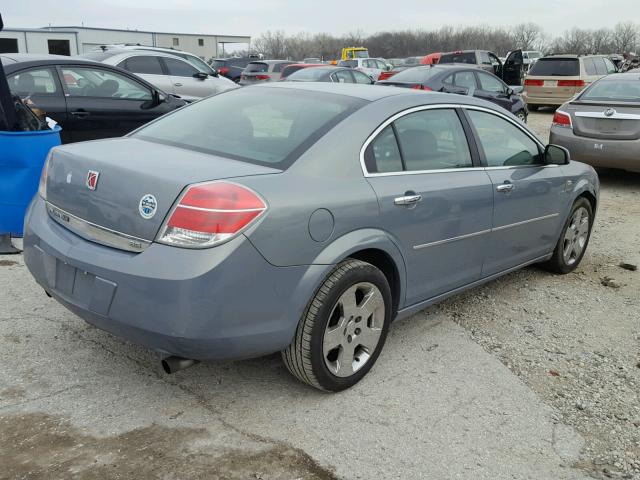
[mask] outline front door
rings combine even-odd
[[[496,76],[488,73],[479,71],[477,74],[479,87],[474,96],[478,97],[496,104],[504,108],[508,111],[511,111],[512,102],[511,98],[507,93],[507,86]]]
[[[382,225],[395,239],[402,251],[406,262],[407,280],[406,305],[411,305],[439,295],[479,279],[488,236],[491,226],[493,197],[491,181],[484,170],[476,165],[477,159],[469,145],[457,111],[453,109],[426,109],[405,115],[386,126],[368,146],[364,154],[368,178],[379,200]]]
[[[507,85],[516,86],[521,86],[524,72],[524,60],[522,50],[518,49],[509,53],[503,66],[501,77]]]
[[[468,108],[467,113],[477,137],[480,151],[493,187],[494,209],[492,227],[482,274],[488,276],[539,258],[551,252],[556,244],[563,219],[561,214],[567,198],[565,180],[562,167],[544,164],[542,149],[538,143],[512,120],[497,114]]]
[[[156,109],[144,107],[153,100],[152,91],[144,85],[127,76],[111,70],[98,67],[64,66],[59,67],[65,85],[68,115],[67,129],[73,142],[122,136],[158,116]]]

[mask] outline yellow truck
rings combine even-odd
[[[358,58],[369,58],[369,53],[367,48],[361,47],[346,47],[342,49],[341,60],[348,60]]]

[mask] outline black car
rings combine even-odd
[[[183,100],[160,91],[149,83],[133,74],[119,68],[100,63],[64,56],[21,54],[2,54],[0,58],[5,70],[10,90],[24,99],[29,99],[31,105],[57,122],[62,128],[61,135],[63,143],[82,141],[121,136],[160,116],[186,104]]]
[[[519,86],[509,86],[496,76],[477,67],[465,65],[442,65],[438,64],[410,68],[400,72],[389,79],[376,82],[376,85],[393,86],[467,95],[490,101],[501,106],[515,115],[525,123],[527,119],[528,113],[526,105],[520,94],[523,88]]]
[[[254,61],[259,60],[258,56],[243,57],[236,57],[228,58],[212,59],[210,63],[213,68],[220,74],[238,83],[241,77],[242,71],[246,68],[248,64]]]
[[[363,72],[348,67],[328,66],[317,66],[299,70],[289,75],[281,81],[314,82],[354,83],[365,84],[374,84],[373,80]]]
[[[510,52],[503,63],[495,53],[484,50],[465,50],[443,53],[440,58],[438,64],[463,64],[476,65],[480,68],[501,78],[509,85],[522,85],[523,80],[526,69],[524,62],[523,54],[521,48]]]

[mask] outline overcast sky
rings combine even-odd
[[[509,0],[312,0],[33,0],[1,0],[0,9],[7,27],[39,27],[49,25],[81,25],[97,27],[165,31],[256,36],[267,30],[283,30],[288,33],[307,32],[324,32],[339,34],[359,30],[365,33],[402,29],[434,29],[447,24],[458,26],[485,24],[496,26],[506,26],[529,21],[540,24],[550,35],[557,35],[573,27],[588,28],[612,27],[617,21],[638,20],[638,0],[534,0],[525,2]]]

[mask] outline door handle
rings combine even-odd
[[[498,192],[505,193],[509,193],[515,188],[514,184],[510,183],[504,183],[502,184],[497,186],[496,189]]]
[[[71,115],[77,118],[82,119],[87,117],[91,114],[89,112],[81,110],[77,110],[79,111],[74,111],[70,112]]]
[[[174,86],[179,87],[183,86],[183,84],[181,83],[175,83]]]
[[[422,200],[422,196],[418,194],[415,194],[411,195],[407,195],[399,197],[394,198],[394,204],[400,206],[409,206],[414,205],[421,201]]]

